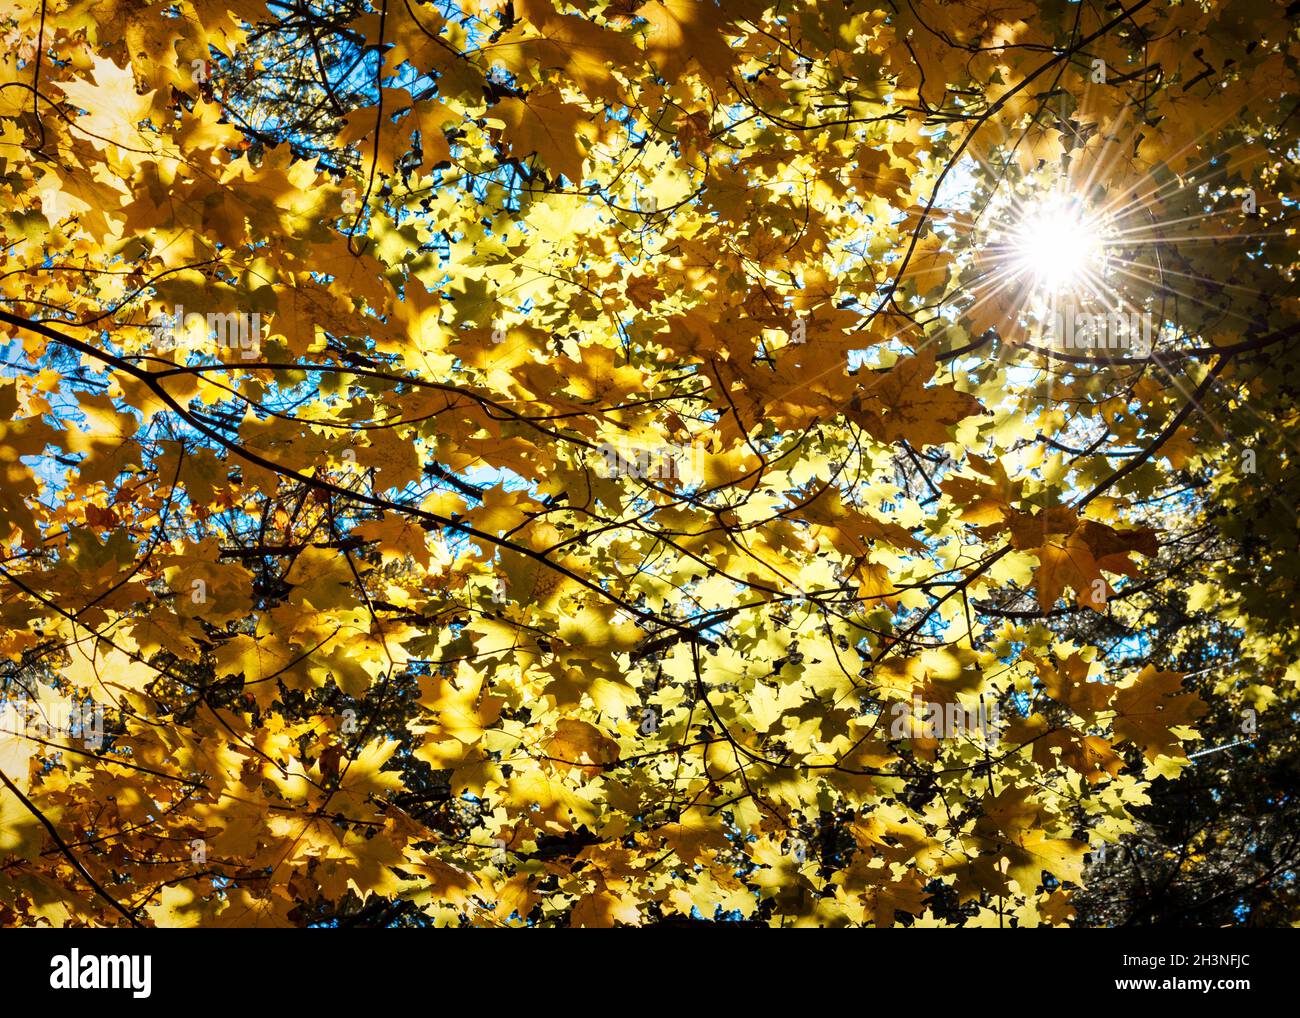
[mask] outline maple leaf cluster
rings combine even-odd
[[[0,924],[64,926],[604,926],[700,920],[819,926],[1061,926],[1074,922],[1093,847],[1133,835],[1155,783],[1187,772],[1201,720],[1242,709],[1287,711],[1300,671],[1294,622],[1296,393],[1294,195],[1298,42],[1284,4],[860,3],[664,0],[261,3],[142,0],[113,5],[0,0],[0,324],[5,342],[0,411]],[[1170,328],[1147,354],[1062,352],[1035,335],[1025,291],[985,232],[1005,193],[1049,188],[1063,175],[1119,221],[1112,292]],[[994,734],[889,723],[910,704],[1000,718]]]

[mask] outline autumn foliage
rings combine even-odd
[[[0,712],[0,923],[10,926],[635,925],[694,920],[818,926],[1071,925],[1105,845],[1140,836],[1150,797],[1200,766],[1189,754],[1240,740],[1255,760],[1291,758],[1293,739],[1244,726],[1294,710],[1299,679],[1295,245],[1298,28],[1285,2],[769,2],[765,0],[317,0],[0,0],[0,332]],[[1043,337],[1014,248],[1015,209],[1062,186],[1107,216],[1105,296],[1157,323],[1152,349],[1062,349]],[[1247,881],[1278,924],[1300,917],[1280,854]],[[1213,828],[1176,863],[1189,868],[1215,852]]]

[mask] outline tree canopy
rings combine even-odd
[[[0,0],[0,336],[0,782],[0,923],[62,926],[598,926],[740,921],[773,926],[1050,926],[1171,921],[1284,925],[1300,919],[1295,716],[1300,669],[1296,181],[1300,35],[1287,2],[936,0]]]

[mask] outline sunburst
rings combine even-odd
[[[1029,281],[1030,289],[1057,296],[1095,289],[1103,277],[1106,263],[1106,231],[1103,217],[1090,209],[1078,198],[1058,189],[1031,201],[1020,208],[1006,240],[1006,255],[1011,270],[1018,278]]]

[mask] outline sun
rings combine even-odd
[[[1099,281],[1106,262],[1104,229],[1098,217],[1091,215],[1080,201],[1060,192],[1053,192],[1023,206],[1010,233],[1010,258],[1016,275],[1032,281],[1036,289],[1055,295],[1094,288]]]

